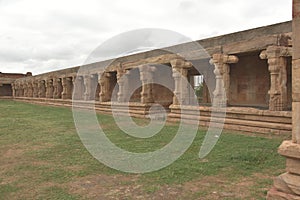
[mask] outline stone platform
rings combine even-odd
[[[145,104],[137,102],[124,103],[112,102],[101,102],[103,103],[92,101],[81,101],[77,100],[75,101],[68,99],[59,99],[39,98],[18,97],[13,100],[18,101],[43,105],[56,106],[73,107],[85,109],[94,109],[100,113],[112,115],[112,107],[115,114],[121,115],[128,116],[128,113],[131,117],[142,118],[149,118],[150,108],[152,113],[159,115],[161,111],[159,108],[157,110],[155,105],[151,104]],[[168,114],[169,112],[168,105],[162,105]]]
[[[181,106],[181,107],[170,105],[171,112],[168,117],[168,121],[180,121],[180,118],[186,119],[191,123],[198,123],[197,120],[199,120],[201,126],[208,126],[212,122],[219,123],[223,123],[223,118],[226,117],[224,123],[224,129],[239,131],[258,133],[286,134],[290,134],[292,127],[292,113],[289,111],[277,111],[261,110],[253,108],[239,107],[230,107],[226,108],[226,114],[216,111],[213,118],[211,118],[211,114],[212,108],[210,107]],[[195,113],[199,113],[200,112],[200,116],[196,116]],[[197,108],[199,112],[195,112]]]
[[[261,110],[253,108],[229,107],[226,110],[226,116],[224,125],[224,129],[238,131],[257,133],[278,134],[290,134],[292,127],[292,113],[289,111],[277,111]],[[200,107],[192,106],[181,106],[172,105],[169,107],[166,105],[162,106],[165,108],[168,114],[167,119],[170,122],[178,122],[182,119],[188,123],[199,123],[200,126],[208,127],[212,121],[216,125],[220,125],[224,116],[223,112],[215,112],[214,117],[211,119],[211,114],[212,108],[210,107],[198,106]],[[153,104],[144,104],[136,102],[126,103],[108,102],[80,101],[76,101],[76,107],[87,109],[95,109],[97,112],[112,115],[112,106],[116,114],[128,116],[128,111],[130,116],[140,118],[149,118],[149,110]],[[33,98],[19,97],[14,100],[25,102],[46,105],[72,107],[72,100],[71,100],[40,98]],[[156,111],[154,106],[154,113],[160,114],[161,110]],[[201,113],[198,116],[194,113]],[[194,112],[197,108],[198,112]]]

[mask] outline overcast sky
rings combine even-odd
[[[0,0],[0,72],[13,72],[24,73],[30,71],[36,74],[74,66],[78,66],[84,63],[90,53],[101,44],[112,37],[127,31],[143,28],[161,28],[177,32],[190,38],[196,40],[257,27],[292,20],[292,0],[166,0],[66,0]]]

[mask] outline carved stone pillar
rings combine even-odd
[[[46,82],[46,98],[53,98],[54,89],[53,84],[53,80],[52,79],[48,79]]]
[[[74,92],[74,99],[79,100],[84,100],[85,98],[85,92],[86,94],[85,88],[84,77],[82,76],[77,76],[75,79],[75,77],[73,78]]]
[[[44,80],[40,80],[38,83],[39,92],[38,93],[39,98],[45,98],[46,96],[46,90],[45,81]]]
[[[91,76],[89,75],[85,75],[83,80],[84,80],[85,91],[84,94],[84,100],[91,100]]]
[[[17,82],[15,86],[16,88],[16,96],[19,97],[21,96],[21,86],[19,82],[18,83]]]
[[[292,130],[292,141],[284,141],[279,148],[278,153],[287,158],[286,165],[286,169],[287,173],[282,174],[274,179],[274,187],[268,192],[267,199],[268,200],[280,199],[285,200],[300,200],[300,0],[294,0],[293,3],[293,55],[292,78],[292,88],[293,102],[292,119],[293,123]]]
[[[97,81],[95,81],[95,75],[85,75],[84,78],[84,83],[85,89],[84,96],[84,100],[94,100],[95,98],[95,94],[94,94],[96,89],[96,85]]]
[[[34,98],[38,98],[39,96],[39,92],[38,83],[34,80],[32,81],[33,91],[33,96]]]
[[[16,92],[15,83],[12,83],[11,86],[12,92],[12,96],[13,98],[16,97]]]
[[[60,99],[61,97],[62,92],[63,88],[62,87],[62,83],[60,78],[54,78],[53,81],[53,98],[56,99]]]
[[[68,77],[64,77],[66,78],[62,78],[62,84],[63,90],[61,96],[62,94],[62,99],[72,99],[72,78]]]
[[[173,74],[172,72],[173,75],[172,75],[174,79],[175,85],[173,100],[173,104],[175,105],[179,105],[180,103],[181,91],[180,93],[181,81],[181,75],[179,71],[177,69],[173,68],[172,70]]]
[[[213,105],[223,107],[228,105],[228,103],[230,96],[230,66],[229,64],[237,63],[238,61],[238,57],[232,55],[218,54],[214,54],[209,62],[214,65],[215,69],[214,72],[216,80],[216,87],[213,93],[214,94]]]
[[[127,75],[126,70],[121,69],[121,66],[117,71],[117,82],[119,86],[118,97],[118,102],[125,102],[129,101],[128,96],[128,78],[128,73]]]
[[[171,61],[172,71],[173,74],[172,75],[174,79],[175,84],[174,91],[173,101],[173,105],[184,105],[189,103],[189,94],[188,89],[189,91],[188,73],[188,69],[192,67],[193,66],[189,63],[181,59],[176,59]]]
[[[99,77],[97,76],[96,90],[95,93],[95,101],[100,101],[100,97],[101,87],[99,81]]]
[[[15,92],[14,97],[18,97],[18,86],[17,82],[14,82],[14,86]]]
[[[142,103],[144,104],[149,103],[153,103],[154,101],[153,96],[153,92],[154,72],[156,69],[156,67],[154,66],[147,65],[143,65],[139,67],[140,75],[140,79],[142,83],[141,102]]]
[[[20,97],[22,96],[21,90],[22,91],[21,83],[19,83],[21,82],[17,83],[17,96]]]
[[[91,98],[89,99],[94,100],[99,100],[99,95],[100,91],[97,91],[98,81],[98,79],[97,74],[92,74],[91,77]],[[96,95],[96,93],[97,93],[99,94]],[[96,97],[97,96],[97,99]]]
[[[24,81],[22,84],[23,91],[23,95],[24,97],[28,97],[28,93],[27,82]]]
[[[260,58],[263,59],[268,59],[269,68],[271,79],[271,84],[269,92],[270,97],[269,104],[269,110],[274,111],[280,111],[287,110],[288,105],[287,98],[288,100],[287,93],[287,57],[292,55],[291,54],[291,48],[287,47],[274,46],[270,46],[264,51],[260,54]]]
[[[33,87],[32,82],[30,79],[27,83],[27,97],[33,97]]]
[[[98,81],[100,85],[100,95],[99,93],[100,98],[100,102],[107,102],[111,100],[111,92],[109,91],[110,89],[110,80],[111,74],[106,72],[102,72],[104,73],[99,73],[98,76]]]
[[[23,82],[21,82],[20,85],[20,96],[23,97],[25,96],[25,87]]]
[[[84,76],[84,85],[85,89],[84,96],[84,100],[88,101],[90,100],[94,100],[95,98],[96,83],[97,83],[96,79],[95,79],[96,77],[93,73],[92,75],[88,75]]]

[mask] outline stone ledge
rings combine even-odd
[[[196,109],[200,111],[209,112],[211,112],[213,108],[215,112],[219,111],[220,112],[224,112],[232,114],[236,114],[253,115],[262,116],[281,117],[292,118],[292,112],[290,111],[277,111],[261,110],[256,108],[246,107],[239,107],[229,106],[225,108],[214,108],[210,106],[201,106],[177,105],[172,105],[174,104],[170,105],[170,109],[175,110],[188,110],[193,111]]]
[[[300,144],[293,143],[292,141],[284,141],[280,146],[278,150],[278,153],[283,156],[287,157],[292,158],[300,159]]]

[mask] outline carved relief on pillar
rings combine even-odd
[[[36,98],[40,97],[39,96],[39,92],[38,85],[37,81],[33,80],[32,81],[33,93],[33,97]]]
[[[53,79],[48,79],[46,82],[46,98],[53,98],[54,89],[53,84]]]
[[[45,98],[46,96],[46,90],[45,81],[44,80],[40,80],[39,82],[38,80],[38,86],[39,90],[38,94],[39,98]]]
[[[87,75],[83,76],[83,77],[85,89],[84,96],[84,100],[90,100],[91,98],[91,79],[90,75]]]
[[[173,100],[173,104],[176,105],[180,105],[178,104],[184,105],[189,103],[189,97],[188,90],[189,86],[188,77],[188,69],[192,67],[192,64],[183,60],[184,59],[176,59],[171,61],[172,71],[173,74],[172,75],[174,79],[175,84]]]
[[[23,82],[21,82],[20,85],[20,97],[24,97],[25,95],[24,96],[25,92],[25,87]]]
[[[91,77],[91,95],[90,99],[93,100],[99,100],[99,92],[100,92],[99,90],[97,91],[98,82],[98,78],[97,74],[92,74]],[[96,94],[97,93],[98,93],[97,95]],[[97,98],[95,97],[97,96]]]
[[[106,72],[102,72],[104,73],[99,73],[98,76],[98,82],[100,85],[100,95],[99,93],[100,98],[100,102],[107,102],[111,100],[110,82],[110,80],[111,74]]]
[[[230,64],[236,63],[239,61],[238,57],[233,55],[219,54],[214,54],[211,59],[209,63],[215,66],[214,72],[216,80],[216,87],[213,93],[214,96],[213,103],[216,106],[224,107],[224,106],[228,105],[228,101],[230,97]]]
[[[18,85],[18,96],[21,97],[23,96],[23,92],[22,83],[19,82]]]
[[[74,91],[73,98],[76,100],[84,100],[85,96],[85,90],[84,77],[82,76],[75,76],[77,77],[73,77],[73,81]]]
[[[61,79],[59,78],[54,78],[53,81],[53,98],[56,99],[60,99],[61,97],[62,90],[62,86]]]
[[[125,102],[129,101],[128,96],[128,73],[127,75],[126,70],[122,69],[122,66],[120,65],[117,70],[117,82],[119,86],[119,90],[117,96],[118,94],[117,100],[118,98],[118,102]]]
[[[24,98],[25,97],[28,97],[28,91],[27,84],[24,80],[22,83],[23,93]]]
[[[180,98],[181,95],[180,90],[181,79],[181,75],[177,69],[173,68],[172,71],[172,75],[174,79],[175,84],[175,88],[173,93],[174,93],[173,99],[173,103],[174,105],[178,105],[180,104],[180,100],[177,98]]]
[[[156,72],[156,67],[151,65],[141,65],[143,66],[139,66],[140,75],[140,79],[142,83],[141,102],[142,103],[146,104],[147,103],[152,103],[154,102],[153,95],[153,90],[154,74],[155,70]]]
[[[63,90],[61,96],[62,94],[62,99],[72,99],[72,87],[73,89],[72,78],[70,77],[64,77],[66,78],[62,78],[62,84]]]
[[[101,90],[98,75],[97,77],[96,89],[95,96],[95,101],[100,101],[100,94]]]
[[[16,96],[19,97],[21,96],[21,87],[19,81],[18,84],[17,82],[15,86],[16,88]]]
[[[16,92],[15,83],[12,83],[11,86],[12,92],[12,96],[13,98],[16,97]]]
[[[73,90],[72,91],[72,96],[73,100],[77,100],[76,95],[77,91],[76,90],[78,89],[77,86],[76,80],[77,82],[76,78],[77,80],[77,76],[73,76],[72,79]]]
[[[20,97],[21,95],[21,91],[20,93],[21,87],[20,89],[20,84],[19,82],[15,83],[16,93],[16,95],[15,93],[16,97]]]
[[[271,84],[269,92],[270,97],[269,102],[269,110],[274,111],[280,111],[287,110],[288,106],[287,87],[287,57],[292,55],[291,54],[291,48],[287,47],[274,46],[270,46],[264,51],[260,54],[260,58],[263,59],[267,59],[269,67],[268,68],[270,73],[271,79]]]
[[[27,87],[27,97],[33,97],[33,88],[32,81],[30,80],[26,83]]]
[[[14,91],[13,95],[14,93],[14,97],[17,97],[18,95],[18,91],[17,84],[15,81],[13,84]]]
[[[94,100],[95,98],[95,93],[94,95],[96,88],[96,84],[97,82],[95,78],[97,77],[94,75],[85,75],[84,78],[84,83],[85,89],[84,96],[84,100]]]

